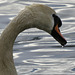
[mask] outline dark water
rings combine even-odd
[[[16,16],[20,10],[21,10],[27,5],[29,5],[35,3],[39,3],[47,5],[51,7],[57,12],[61,19],[63,23],[63,26],[61,27],[61,31],[63,35],[66,39],[68,43],[67,44],[65,47],[61,47],[61,45],[50,36],[50,35],[43,31],[38,29],[29,29],[25,31],[20,34],[19,35],[16,40],[14,44],[14,51],[13,49],[14,55],[13,53],[16,68],[18,73],[18,75],[56,75],[54,74],[62,75],[60,74],[69,75],[74,75],[75,73],[75,1],[73,0],[42,0],[0,0],[0,34],[8,24],[12,18]]]

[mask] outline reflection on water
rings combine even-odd
[[[36,73],[37,75],[42,74],[42,75],[46,75],[48,74],[51,75],[51,74],[60,74],[61,75],[61,74],[65,74],[65,75],[67,74],[68,75],[68,74],[74,74],[74,65],[75,65],[75,63],[74,63],[75,59],[68,59],[68,58],[67,59],[66,58],[64,59],[62,58],[60,59],[59,58],[57,59],[57,58],[49,59],[49,58],[39,58],[39,59],[35,59],[34,61],[32,58],[31,60],[25,60],[25,63],[26,65],[24,66],[24,65],[17,66],[18,70],[19,73],[21,73],[19,75],[21,74],[35,75]],[[20,68],[22,68],[21,70]],[[31,65],[29,66],[29,65]],[[24,68],[24,67],[26,67]],[[33,65],[32,65],[33,64]]]
[[[68,0],[37,0],[0,0],[0,35],[4,29],[10,21],[11,20],[17,15],[19,11],[23,9],[26,5],[29,5],[35,3],[39,3],[47,5],[53,8],[53,9],[59,14],[57,15],[61,17],[63,24],[62,28],[61,26],[61,31],[63,35],[66,39],[68,42],[66,46],[62,48],[58,42],[53,39],[50,35],[43,31],[38,29],[29,29],[19,34],[19,35],[16,40],[14,44],[14,51],[13,49],[14,55],[13,53],[16,68],[18,73],[18,75],[49,75],[59,74],[59,75],[63,74],[66,75],[71,74],[69,75],[75,74],[75,24],[74,26],[75,22],[75,1],[73,0],[68,1]]]
[[[0,0],[0,3],[4,3],[8,1],[6,0]]]

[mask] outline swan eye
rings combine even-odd
[[[62,22],[61,19],[56,15],[54,14],[52,15],[54,19],[54,28],[58,23],[58,27],[61,27],[62,26]]]

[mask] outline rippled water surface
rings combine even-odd
[[[14,17],[18,14],[18,12],[24,8],[26,6],[34,3],[38,3],[48,5],[50,7],[51,7],[57,12],[61,19],[63,23],[63,26],[61,27],[61,31],[63,35],[66,39],[68,43],[67,44],[65,47],[61,47],[61,45],[56,41],[50,35],[43,31],[35,28],[36,29],[29,29],[25,31],[24,31],[20,34],[18,36],[14,44],[14,48],[13,53],[15,64],[18,74],[19,75],[53,75],[57,74],[62,75],[60,74],[69,75],[75,75],[75,1],[73,0],[42,0],[0,0],[0,35],[4,29],[13,18]]]

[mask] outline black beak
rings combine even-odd
[[[53,13],[54,21],[54,27],[51,33],[52,36],[63,46],[65,46],[67,42],[64,38],[60,32],[59,27],[61,27],[62,23],[59,17],[54,14]]]
[[[56,26],[52,31],[51,35],[63,46],[65,46],[65,45],[67,42],[64,38],[60,32],[59,28],[58,30],[58,25],[56,25]]]

